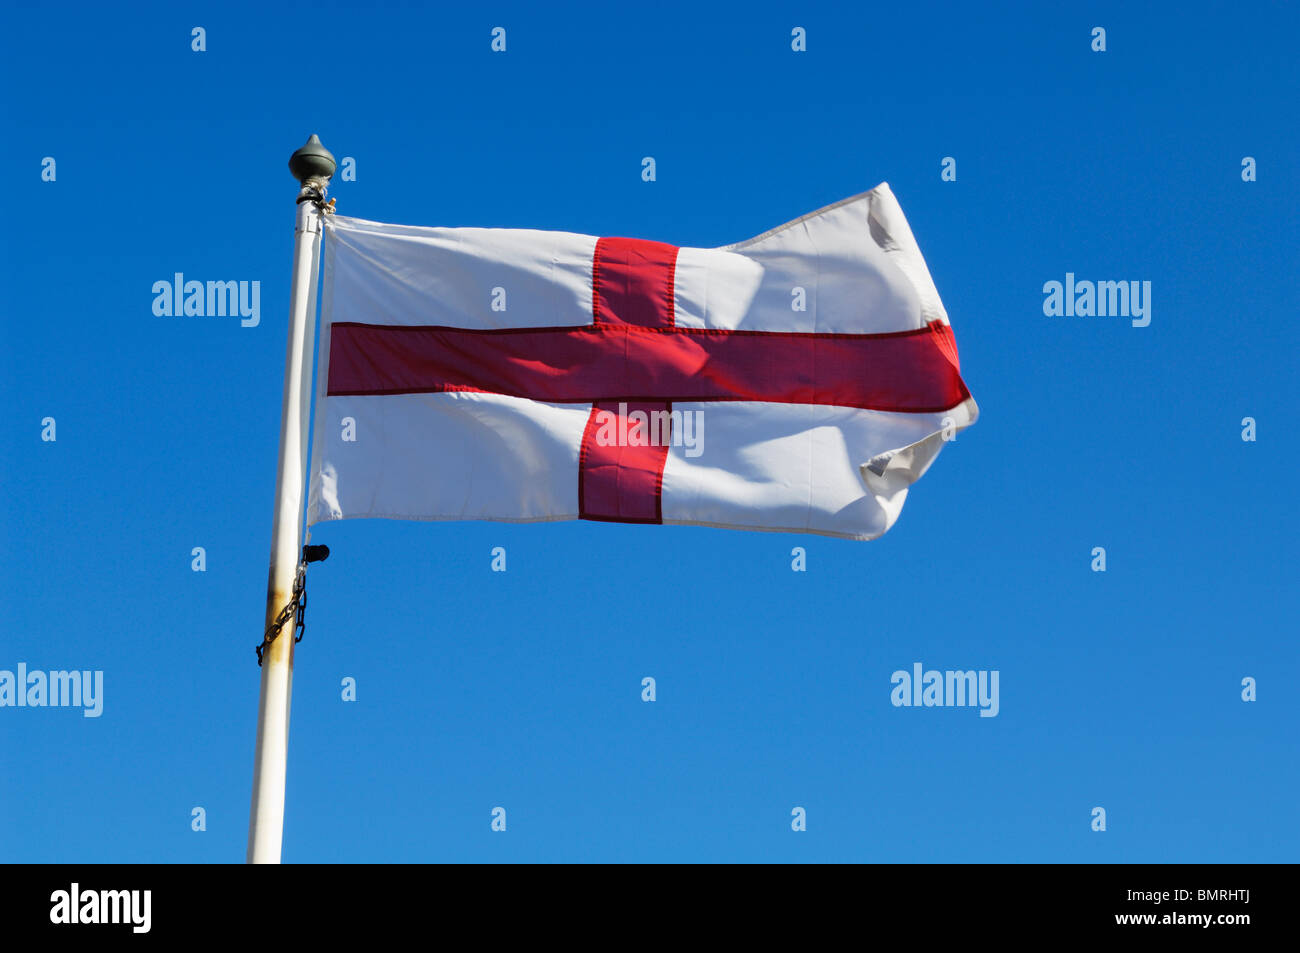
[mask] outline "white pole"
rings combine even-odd
[[[333,159],[315,136],[291,158],[290,168],[303,184],[297,214],[276,488],[264,629],[268,628],[291,598],[302,545],[305,476],[307,464],[307,425],[311,394],[311,366],[315,329],[315,312],[321,230],[316,198],[323,199],[327,182],[334,169]],[[281,856],[294,642],[294,627],[291,619],[272,643],[264,648],[247,857],[249,863],[280,863]]]

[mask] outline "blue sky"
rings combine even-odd
[[[914,488],[899,523],[875,543],[676,527],[351,521],[316,528],[334,555],[311,571],[307,634],[296,658],[284,852],[286,861],[1295,861],[1300,844],[1294,603],[1297,236],[1295,10],[1285,5],[822,5],[458,6],[376,3],[366,10],[316,5],[61,6],[58,13],[5,10],[2,37],[4,229],[0,233],[0,668],[103,670],[104,712],[0,707],[0,857],[7,861],[239,862],[245,853],[258,688],[256,661],[272,510],[296,187],[284,163],[312,131],[358,172],[330,190],[346,215],[405,224],[535,227],[708,246],[731,243],[888,180],[909,219],[953,323],[965,377],[983,413]],[[892,707],[890,675],[913,665],[1000,671],[1000,712]],[[179,271],[198,279],[261,281],[261,321],[153,315],[151,286]],[[1043,315],[1043,286],[1066,276],[1152,282],[1152,321]],[[507,547],[508,572],[490,572],[492,547]],[[807,548],[808,572],[791,572],[791,547]],[[507,52],[490,52],[492,27],[507,28]],[[657,679],[657,701],[640,701],[642,677]],[[1093,547],[1106,547],[1107,572],[1090,571]],[[495,806],[507,808],[507,832],[489,830]],[[807,52],[790,50],[793,27],[807,29]],[[342,678],[356,678],[357,702],[340,700]],[[957,159],[957,181],[940,181],[944,156]],[[640,180],[645,155],[656,157],[657,182]],[[807,831],[791,831],[793,807],[807,809]],[[206,29],[206,52],[191,51],[192,27]],[[206,572],[190,570],[194,546],[206,548]],[[57,441],[42,441],[42,418],[55,417]],[[1242,701],[1244,677],[1257,679],[1258,700]],[[1107,810],[1106,832],[1090,829],[1095,806]],[[1106,52],[1090,49],[1095,26],[1106,28]]]

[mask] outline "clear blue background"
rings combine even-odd
[[[307,635],[297,654],[284,851],[286,861],[1293,861],[1297,859],[1296,526],[1297,26],[1290,4],[808,4],[521,6],[119,5],[73,4],[3,14],[0,173],[0,668],[103,669],[105,712],[0,708],[0,858],[12,861],[241,861],[245,853],[258,687],[253,647],[260,636],[274,485],[296,187],[284,163],[310,132],[357,163],[357,181],[332,185],[341,212],[373,220],[429,225],[527,226],[709,246],[743,239],[885,180],[899,196],[947,307],[981,415],[914,489],[898,525],[876,543],[676,527],[355,521],[316,529],[334,555],[311,571]],[[891,707],[889,674],[913,664],[1001,671],[1001,713]],[[262,321],[153,316],[151,285],[179,271],[192,278],[262,281]],[[1153,322],[1043,316],[1043,282],[1078,277],[1152,281]],[[507,547],[508,573],[489,572],[491,547]],[[508,52],[489,51],[491,27],[507,28]],[[1090,572],[1092,547],[1107,547],[1108,572]],[[790,571],[794,545],[808,548],[808,572]],[[508,832],[489,831],[494,806],[508,809]],[[792,27],[807,28],[808,52],[790,51]],[[1258,442],[1240,440],[1242,417],[1258,419]],[[41,182],[41,157],[57,158],[57,182]],[[207,548],[207,572],[191,572],[191,547]],[[43,416],[57,418],[57,443],[40,441]],[[957,182],[940,181],[942,157],[958,159]],[[1089,49],[1094,25],[1109,31],[1105,54]],[[207,29],[207,52],[190,51],[191,27]],[[1240,700],[1244,676],[1259,680],[1259,701]],[[658,679],[658,701],[639,700],[645,675]],[[793,806],[807,808],[807,832],[790,831]],[[1108,810],[1107,832],[1089,829],[1093,806]],[[645,155],[658,160],[658,182],[640,180]],[[1245,155],[1258,159],[1258,182],[1241,181]],[[343,677],[357,679],[358,701],[340,701]],[[207,831],[190,830],[192,807],[206,808]]]

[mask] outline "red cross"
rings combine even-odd
[[[960,376],[955,342],[948,325],[938,321],[913,331],[867,334],[742,331],[677,327],[674,306],[676,246],[636,239],[601,238],[593,259],[593,322],[583,326],[478,330],[435,326],[397,326],[342,322],[332,324],[327,395],[334,396],[465,391],[495,393],[554,403],[592,403],[581,446],[578,471],[580,516],[587,520],[662,523],[661,489],[668,446],[602,446],[595,438],[600,412],[670,411],[673,402],[762,401],[830,405],[897,412],[932,413],[950,409],[970,396]]]

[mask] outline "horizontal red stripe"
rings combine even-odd
[[[327,393],[332,396],[471,391],[501,394],[554,403],[585,403],[599,401],[757,401],[830,405],[899,412],[941,412],[960,403],[970,395],[957,371],[952,333],[938,322],[914,331],[876,334],[789,333],[616,325],[478,330],[423,326],[381,326],[344,322],[332,324]]]

